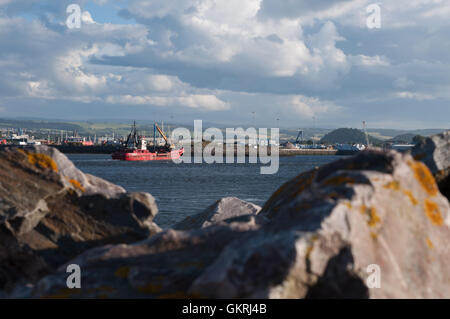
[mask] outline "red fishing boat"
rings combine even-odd
[[[134,122],[132,130],[128,136],[126,141],[122,148],[112,154],[112,159],[116,160],[133,161],[141,161],[164,160],[172,160],[179,159],[183,154],[185,148],[175,149],[174,145],[169,143],[167,138],[159,126],[155,123],[154,137],[153,146],[148,146],[146,140],[142,137],[138,136],[135,123]],[[161,146],[156,145],[156,129],[161,134],[166,144]]]

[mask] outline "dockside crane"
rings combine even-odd
[[[165,146],[169,148],[173,148],[175,146],[171,144],[170,143],[168,139],[161,128],[160,128],[156,122],[155,123],[155,127],[159,133],[163,138],[165,142]]]

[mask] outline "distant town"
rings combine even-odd
[[[82,147],[91,147],[111,149],[121,146],[125,142],[131,126],[130,123],[71,122],[59,122],[23,120],[0,119],[0,144],[21,146],[32,145],[46,145]],[[410,131],[392,130],[387,129],[371,130],[367,129],[364,122],[362,129],[350,128],[328,129],[280,129],[279,149],[294,150],[317,150],[360,151],[370,147],[377,147],[400,150],[408,150],[427,136],[443,131],[438,129]],[[153,124],[148,123],[138,125],[139,134],[148,141],[150,146],[154,143],[160,144],[164,143],[163,138],[158,133],[154,136]],[[162,123],[162,127],[170,137],[170,131],[177,126],[173,124],[166,124]],[[268,140],[268,144],[276,144]],[[239,143],[246,143],[245,139]]]

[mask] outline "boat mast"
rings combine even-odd
[[[366,127],[366,123],[367,122],[363,121],[363,130],[364,132],[367,145],[367,148],[370,148],[371,147],[370,143],[369,138]]]
[[[154,128],[153,141],[153,145],[156,149],[156,122],[154,122]]]

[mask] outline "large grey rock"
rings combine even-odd
[[[411,152],[415,159],[424,162],[432,172],[436,179],[439,187],[441,191],[446,197],[450,199],[450,130],[428,138],[414,147]]]
[[[174,226],[173,229],[182,230],[192,229],[206,227],[222,222],[229,222],[241,220],[242,221],[246,221],[250,220],[252,216],[256,216],[261,209],[261,207],[252,203],[241,200],[235,197],[226,197],[217,201],[202,212],[193,216],[189,216]]]
[[[74,181],[78,182],[82,187],[84,195],[91,195],[100,194],[107,198],[117,197],[126,192],[124,188],[100,178],[89,174],[86,174],[79,170],[67,157],[67,156],[55,148],[42,145],[35,146],[28,146],[24,151],[34,154],[43,154],[49,156],[54,162],[58,168],[59,175],[62,183],[66,184],[67,182]],[[80,191],[80,187],[75,187],[76,191]]]
[[[7,148],[0,152],[0,290],[11,291],[17,283],[33,282],[84,251],[93,247],[113,243],[132,242],[144,239],[160,230],[152,221],[158,211],[155,201],[151,195],[144,193],[127,193],[120,187],[97,177],[84,174],[73,165],[67,157],[55,149],[44,146],[23,149]]]
[[[282,186],[268,201],[256,218],[258,222],[241,222],[221,223],[204,228],[187,231],[167,230],[147,240],[129,245],[111,245],[87,251],[70,262],[81,266],[83,282],[81,289],[67,290],[65,267],[39,281],[29,296],[34,297],[114,297],[183,298],[203,297],[222,298],[320,298],[324,297],[357,298],[450,298],[450,253],[448,244],[450,240],[450,206],[448,201],[439,191],[433,177],[428,168],[408,155],[395,152],[369,151],[340,160],[299,176]],[[375,289],[368,285],[373,265],[381,271],[381,286]]]
[[[187,292],[192,283],[218,255],[229,242],[247,236],[256,226],[249,223],[232,223],[213,226],[188,232],[183,231],[167,230],[140,242],[132,244],[110,245],[89,250],[68,263],[60,267],[59,271],[40,280],[35,286],[29,297],[62,298],[191,298],[201,297],[197,294]],[[66,270],[67,264],[76,264],[80,266],[82,278],[82,289],[68,289],[66,283],[67,275]]]

